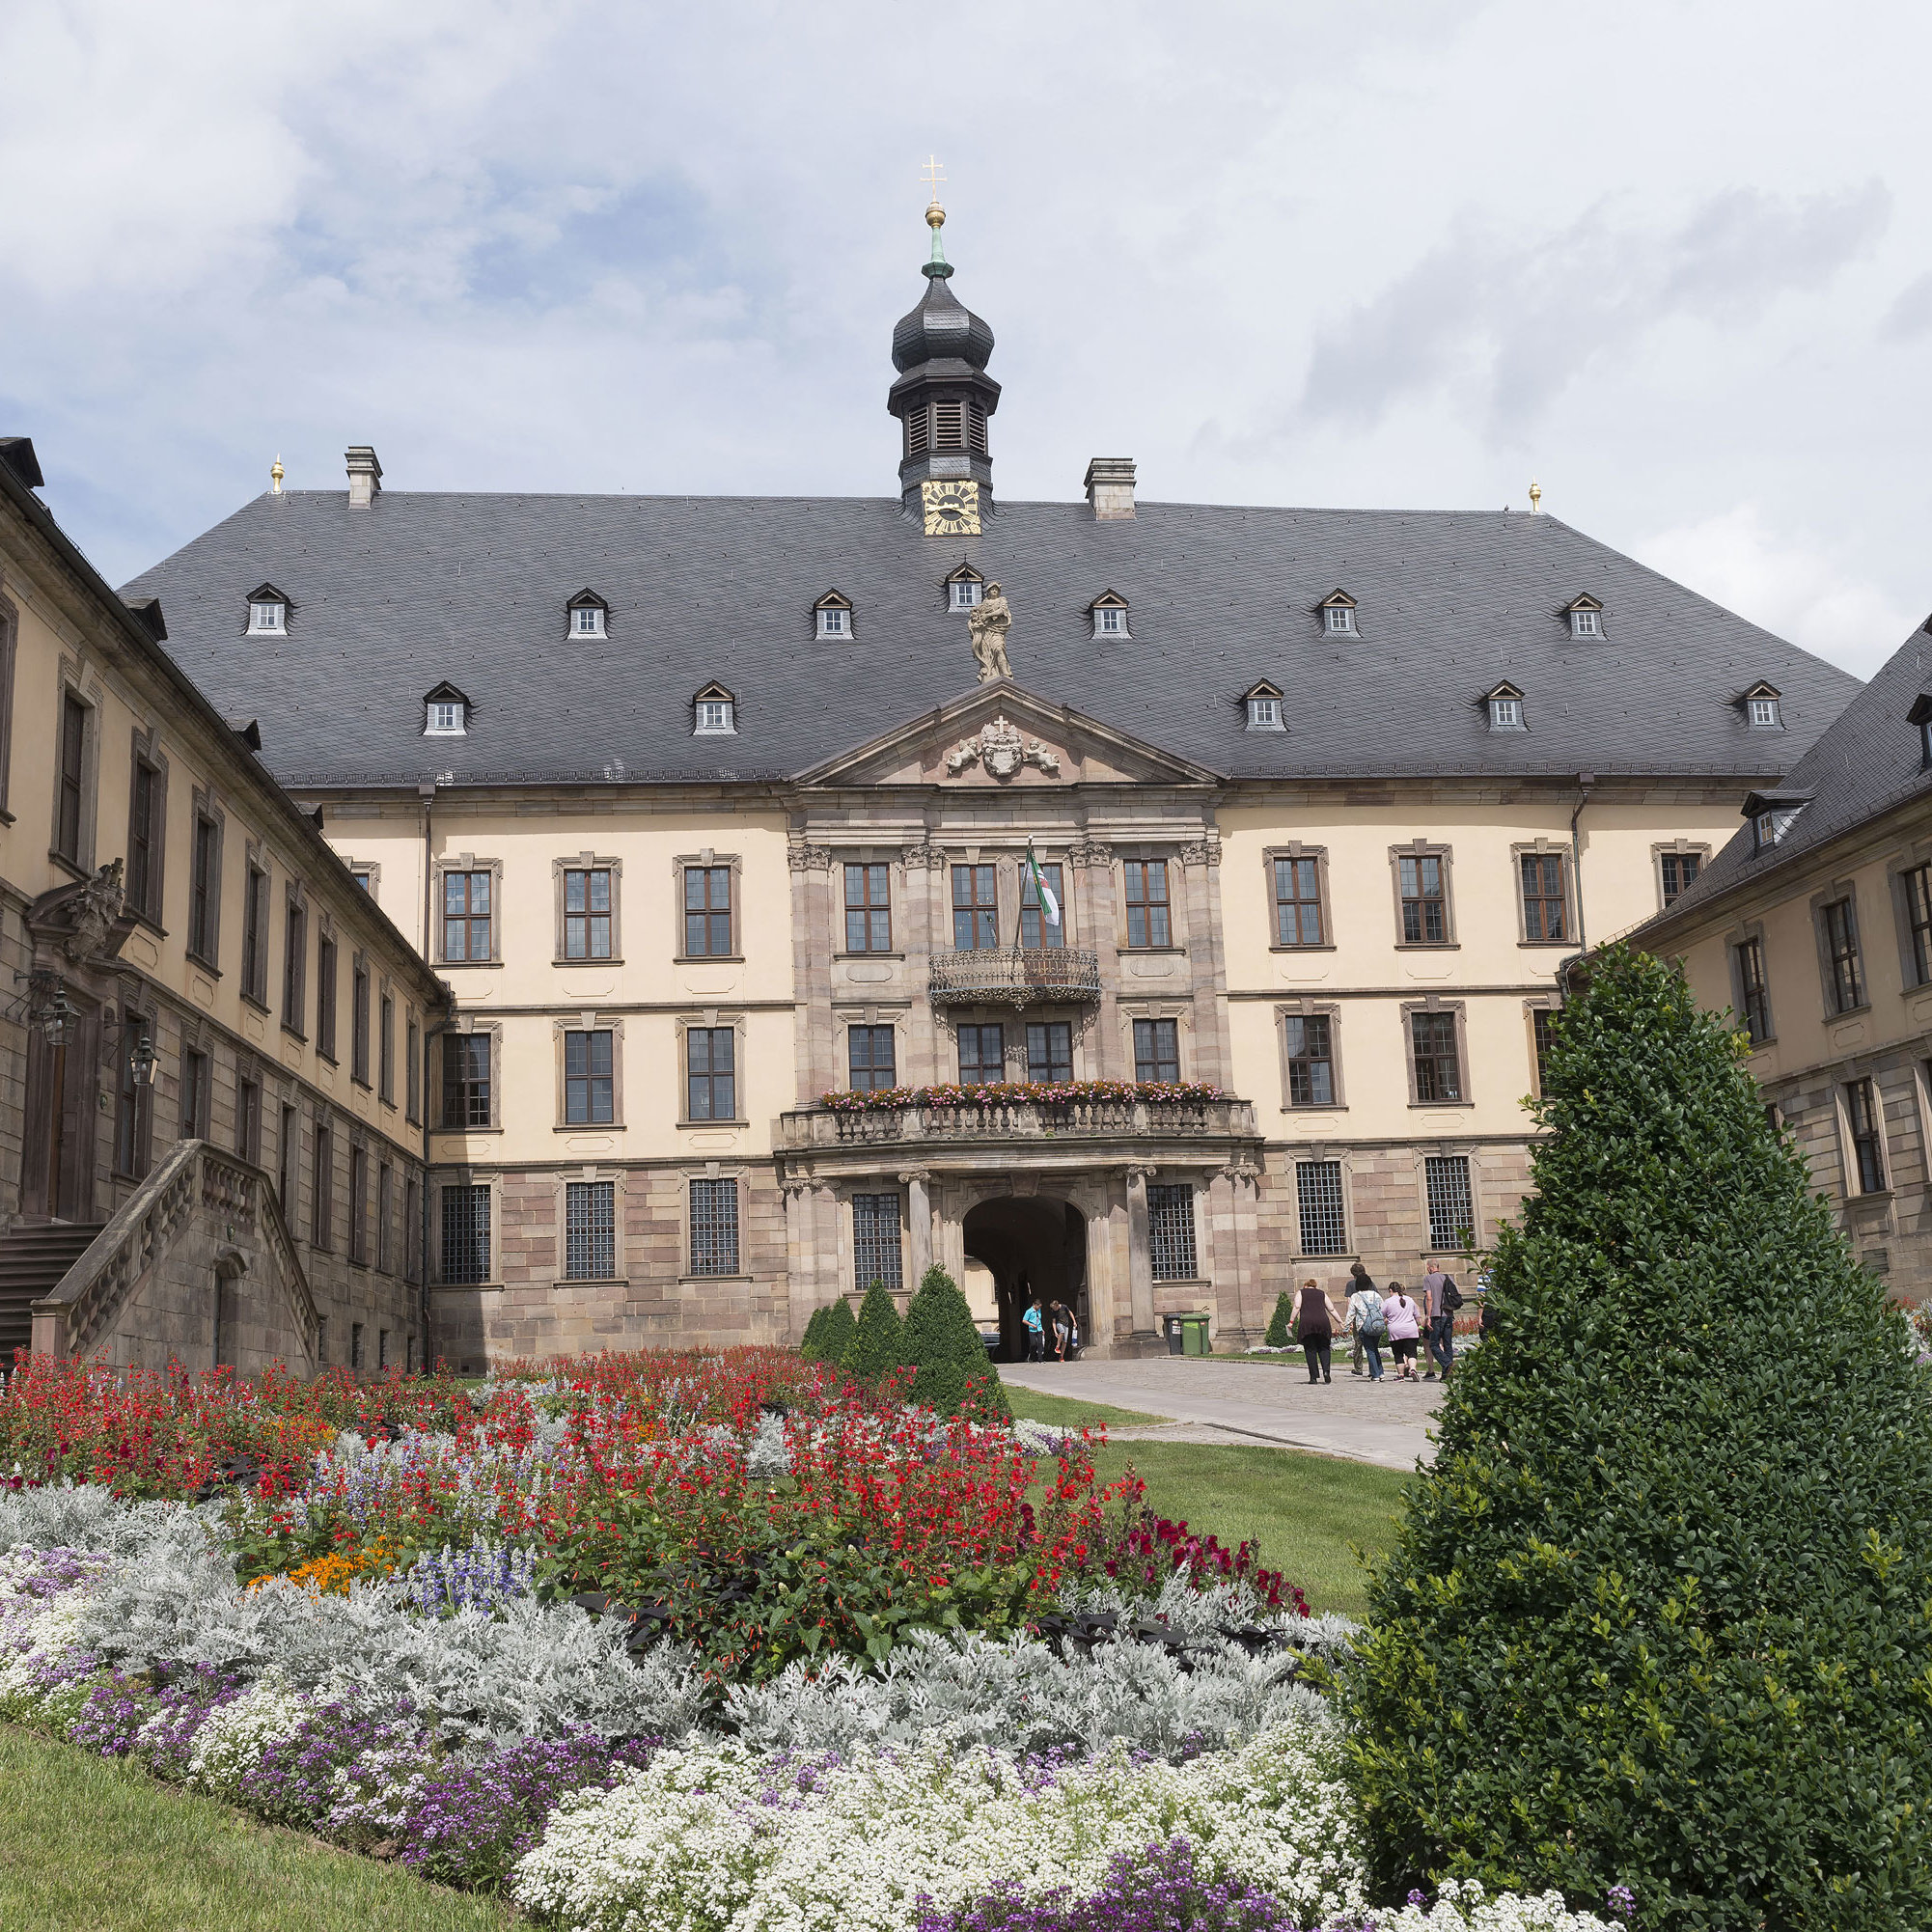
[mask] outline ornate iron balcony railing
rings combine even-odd
[[[1098,1001],[1100,990],[1097,952],[1073,949],[1041,948],[963,951],[934,955],[930,966],[929,996],[933,1005],[984,1004],[1022,1007],[1036,1004],[1073,1004]]]

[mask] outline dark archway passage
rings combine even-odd
[[[998,1299],[1002,1360],[1023,1360],[1026,1354],[1023,1311],[1032,1299],[1063,1301],[1074,1310],[1083,1342],[1090,1335],[1086,1273],[1086,1223],[1077,1209],[1059,1197],[1008,1197],[980,1203],[967,1213],[963,1226],[965,1253],[992,1271]]]

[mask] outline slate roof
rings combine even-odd
[[[1003,501],[979,539],[926,539],[895,500],[383,492],[371,509],[350,511],[343,491],[262,495],[126,587],[161,598],[174,655],[226,713],[261,719],[265,761],[289,785],[399,786],[447,771],[456,784],[782,779],[929,710],[973,683],[966,617],[946,610],[941,581],[964,560],[1003,584],[1015,614],[1007,648],[1020,685],[1217,772],[1243,779],[1657,774],[1775,780],[1846,705],[1858,680],[1545,514],[1278,509],[1142,503],[1133,520],[1096,522],[1084,503]],[[422,698],[446,679],[474,703],[471,735],[424,739]],[[267,579],[293,600],[287,638],[244,637],[247,591]],[[715,679],[738,698],[738,735],[693,737],[690,699]],[[1732,701],[1760,677],[1782,691],[1785,731],[1753,731]],[[1265,677],[1284,690],[1284,733],[1247,731],[1241,696]],[[814,643],[811,606],[835,585],[855,603],[852,639]],[[1504,678],[1524,691],[1527,731],[1490,732],[1479,699]],[[568,639],[565,607],[587,585],[610,603],[605,639]],[[1109,587],[1129,600],[1131,638],[1094,640],[1087,611]],[[1603,639],[1572,640],[1562,610],[1582,591],[1606,604]],[[1358,636],[1325,635],[1318,604],[1339,585],[1358,601]]]
[[[1932,619],[1928,619],[1871,679],[1781,781],[1778,790],[1812,794],[1774,848],[1759,853],[1748,820],[1670,909],[1632,936],[1641,945],[1651,931],[1679,925],[1735,890],[1753,887],[1849,832],[1918,796],[1932,797],[1932,769],[1925,768],[1919,729],[1907,718],[1917,698],[1932,689]]]

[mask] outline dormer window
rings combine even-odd
[[[835,590],[830,592],[814,606],[816,637],[821,640],[847,640],[854,634],[853,606],[850,599]]]
[[[1780,701],[1775,698],[1754,698],[1749,701],[1749,712],[1751,725],[1760,728],[1777,728],[1780,725]]]
[[[735,703],[732,693],[716,683],[705,686],[694,699],[694,735],[720,735],[735,733]]]
[[[1585,593],[1573,599],[1566,609],[1571,634],[1574,638],[1598,640],[1604,636],[1604,606],[1600,600]]]
[[[1932,769],[1932,693],[1918,695],[1907,713],[1907,721],[1918,729],[1920,740],[1921,764]]]
[[[1246,729],[1253,731],[1282,731],[1285,729],[1282,711],[1283,695],[1278,688],[1265,681],[1252,688],[1245,696]]]
[[[1089,608],[1092,637],[1118,640],[1130,638],[1127,601],[1110,589],[1096,598]]]
[[[248,602],[248,631],[250,635],[270,636],[286,636],[289,599],[271,584],[264,584],[251,593]]]
[[[1320,607],[1326,633],[1333,636],[1357,635],[1356,612],[1358,602],[1344,591],[1339,589],[1324,599]]]
[[[574,638],[601,638],[607,635],[607,601],[587,588],[571,599],[566,607],[569,633]]]
[[[952,612],[967,611],[975,607],[983,599],[983,582],[980,573],[969,565],[963,565],[946,579],[948,606]]]
[[[1745,814],[1752,823],[1754,852],[1761,854],[1780,843],[1810,798],[1809,792],[1768,791],[1750,793],[1745,802]]]
[[[1767,682],[1760,681],[1748,689],[1739,701],[1750,726],[1754,729],[1778,730],[1782,728],[1780,692]]]
[[[1526,730],[1522,692],[1512,685],[1504,683],[1485,695],[1484,702],[1491,730]]]
[[[469,702],[464,694],[452,685],[445,683],[439,685],[425,697],[425,735],[452,736],[466,734]]]

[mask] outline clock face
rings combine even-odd
[[[978,481],[927,480],[922,485],[925,534],[930,537],[978,536],[980,532]]]

